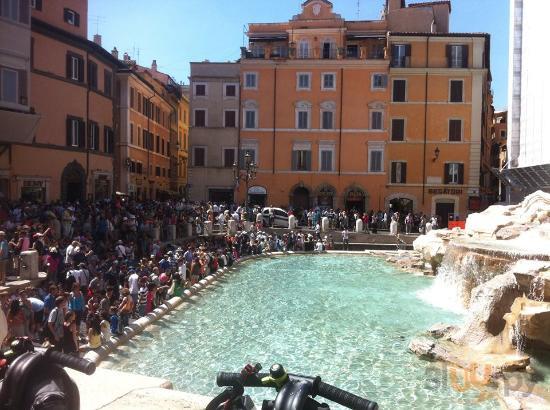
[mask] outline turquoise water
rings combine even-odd
[[[479,402],[479,391],[471,389],[461,393],[453,389],[447,371],[440,365],[420,360],[407,349],[410,340],[437,322],[455,323],[461,320],[459,316],[434,308],[416,297],[417,292],[429,286],[431,279],[400,272],[382,260],[365,256],[297,255],[245,262],[233,273],[222,278],[218,284],[204,291],[203,296],[191,302],[192,307],[175,312],[131,342],[128,349],[110,358],[107,364],[118,370],[165,378],[172,381],[176,389],[211,396],[222,390],[214,385],[217,370],[237,371],[249,362],[261,362],[266,370],[273,363],[282,363],[289,372],[310,375],[320,375],[324,381],[377,401],[382,408],[391,409],[495,409],[500,407],[494,398]],[[249,389],[254,399],[274,398],[275,392],[263,389]]]

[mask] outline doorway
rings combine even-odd
[[[294,209],[299,210],[309,209],[309,190],[304,187],[298,187],[294,189],[291,199],[291,204]]]
[[[455,206],[454,202],[437,202],[435,210],[436,215],[440,218],[441,223],[440,228],[448,228],[449,215],[454,215],[455,210]]]
[[[353,189],[348,192],[345,199],[345,203],[346,211],[351,212],[356,212],[362,215],[365,211],[365,193],[361,190],[357,189]]]
[[[62,172],[61,181],[62,200],[69,202],[83,201],[85,198],[85,180],[86,180],[84,168],[75,160],[67,165]]]
[[[324,43],[323,44],[323,59],[330,59],[331,57],[331,43],[327,42],[326,42]]]

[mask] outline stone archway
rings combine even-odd
[[[306,209],[310,208],[311,204],[310,198],[312,190],[308,187],[301,183],[292,187],[289,192],[289,202],[294,210],[302,211]]]
[[[326,183],[319,186],[316,190],[314,195],[316,199],[317,203],[316,204],[320,207],[326,209],[334,209],[334,203],[336,196],[336,189],[331,185]]]
[[[356,185],[352,185],[345,190],[343,195],[345,208],[348,211],[356,211],[361,214],[368,211],[368,196],[365,190],[360,187]]]
[[[63,201],[71,202],[80,201],[84,201],[86,197],[86,174],[84,169],[81,164],[75,160],[68,164],[64,169],[61,176],[61,197]]]

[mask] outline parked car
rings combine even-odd
[[[288,221],[289,217],[288,213],[284,210],[280,208],[274,208],[266,207],[261,210],[264,226],[270,226],[269,222],[269,218],[270,210],[272,210],[274,217],[273,227],[281,227],[288,228]]]

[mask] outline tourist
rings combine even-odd
[[[89,349],[95,349],[99,348],[102,344],[102,339],[101,318],[95,313],[90,323],[90,326],[87,332],[87,344],[80,347],[80,350]]]
[[[128,288],[123,288],[121,292],[122,297],[122,301],[120,303],[118,307],[119,320],[118,329],[118,333],[122,333],[124,328],[128,326],[130,317],[134,310],[134,304],[133,299],[130,295],[130,292]]]
[[[74,283],[71,291],[69,295],[69,300],[68,302],[69,308],[75,315],[75,319],[76,327],[80,333],[80,327],[85,314],[85,300],[82,292],[78,283]]]
[[[8,242],[6,239],[6,235],[4,231],[0,231],[0,286],[5,285],[5,279],[7,275],[8,271],[9,261],[9,247]]]
[[[349,250],[349,232],[347,228],[344,228],[344,230],[342,232],[343,250]]]
[[[65,315],[63,326],[63,336],[61,344],[63,353],[73,355],[77,355],[79,348],[79,343],[78,330],[76,322],[77,314],[73,311],[69,309]]]
[[[49,336],[51,337],[49,341],[58,350],[62,350],[62,343],[64,335],[64,321],[66,301],[64,297],[58,296],[55,300],[55,305],[54,309],[50,313],[48,318],[48,322]]]
[[[109,319],[110,325],[110,330],[111,334],[116,336],[120,336],[121,334],[119,331],[119,318],[117,313],[117,309],[115,306],[111,306],[110,311],[110,315]]]
[[[13,299],[10,303],[8,312],[6,316],[8,328],[8,334],[7,339],[8,341],[14,338],[26,336],[25,327],[25,316],[22,308],[19,299]]]

